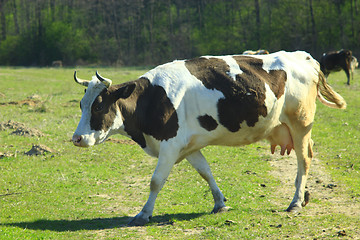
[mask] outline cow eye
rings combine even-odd
[[[93,111],[95,112],[99,112],[103,110],[104,106],[104,104],[103,100],[101,96],[98,96],[95,100],[92,106]]]
[[[102,111],[103,107],[103,104],[98,104],[95,108],[94,110],[95,112],[99,112]]]

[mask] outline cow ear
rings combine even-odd
[[[129,97],[133,92],[136,86],[136,84],[134,83],[130,83],[118,89],[116,92],[117,97],[120,98],[125,99]]]

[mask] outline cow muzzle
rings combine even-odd
[[[89,145],[84,141],[84,137],[83,136],[74,134],[72,138],[72,141],[75,146],[80,147],[89,147]]]

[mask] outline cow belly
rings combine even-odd
[[[280,144],[281,149],[280,154],[283,155],[285,154],[285,149],[287,152],[287,154],[290,154],[291,150],[294,148],[293,143],[292,137],[290,133],[290,131],[287,125],[283,123],[282,124],[274,128],[267,139],[270,141],[271,149],[271,153],[274,154],[276,146]]]
[[[215,131],[207,132],[209,133],[203,135],[197,136],[197,140],[196,143],[202,143],[203,146],[210,145],[233,146],[239,146],[248,145],[263,139],[266,139],[267,136],[269,136],[271,130],[274,126],[276,124],[275,121],[270,121],[267,119],[262,119],[253,127],[248,127],[246,123],[241,124],[240,130],[236,132],[231,132],[223,126],[219,126]]]

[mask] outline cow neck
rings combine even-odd
[[[133,92],[129,97],[125,99],[119,98],[116,103],[118,106],[121,113],[122,118],[125,132],[137,143],[143,148],[147,147],[146,146],[146,142],[143,133],[140,129],[140,121],[139,117],[135,113],[139,97],[142,95],[146,87],[150,82],[146,79],[139,79],[135,81],[136,86]],[[124,84],[120,84],[118,88],[125,87],[128,82]]]

